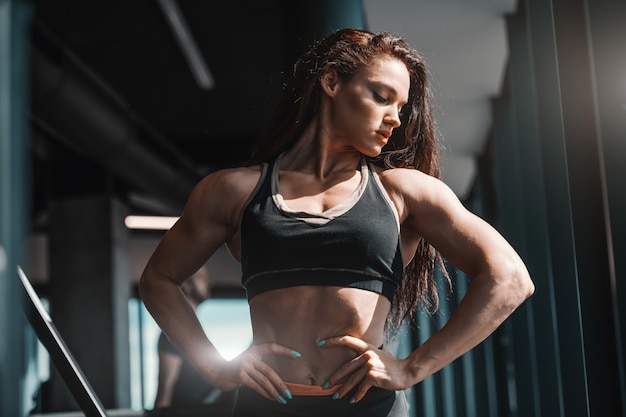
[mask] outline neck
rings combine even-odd
[[[352,170],[359,169],[362,156],[359,152],[351,148],[336,145],[332,138],[331,134],[324,128],[325,124],[316,117],[309,125],[298,139],[292,148],[285,153],[281,161],[281,169],[296,171],[305,171],[311,173],[320,178],[324,178],[340,171]]]

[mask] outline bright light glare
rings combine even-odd
[[[169,230],[174,224],[178,219],[178,217],[158,216],[144,216],[130,215],[125,218],[124,222],[127,228],[131,229],[154,230]]]
[[[249,308],[246,299],[208,299],[199,306],[197,313],[199,318],[208,337],[213,343],[222,356],[227,360],[233,359],[249,347],[252,342],[252,330],[249,312]]]

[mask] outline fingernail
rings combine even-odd
[[[281,402],[283,404],[287,404],[287,401],[283,397],[281,394],[278,398],[279,402]]]
[[[325,382],[322,387],[324,389],[328,389],[330,385],[329,382]]]
[[[293,398],[291,393],[289,389],[286,389],[285,391],[285,395],[290,401]]]
[[[339,393],[337,392],[333,394],[332,399],[335,400],[339,397]]]
[[[350,404],[354,404],[355,402],[355,398],[353,398],[355,397],[351,398],[349,402]]]
[[[302,356],[300,353],[294,350],[292,350],[291,353],[294,357],[298,358]]]
[[[326,340],[320,340],[317,344],[317,346],[323,346],[326,342]]]

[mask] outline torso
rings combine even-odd
[[[348,335],[358,337],[375,346],[380,346],[383,341],[383,331],[390,304],[386,298],[372,292],[350,288],[311,286],[299,286],[270,291],[257,296],[250,303],[251,320],[254,331],[253,343],[257,344],[275,342],[294,349],[302,354],[302,358],[294,359],[278,356],[264,359],[285,381],[303,384],[322,385],[335,370],[359,354],[346,348],[326,348],[316,346],[319,341],[330,337]]]
[[[349,335],[360,338],[375,347],[383,344],[385,322],[391,305],[387,298],[374,292],[353,288],[317,286],[297,286],[273,290],[259,294],[250,301],[250,311],[252,323],[254,344],[273,342],[289,347],[301,353],[302,358],[266,357],[265,361],[287,382],[305,384],[322,385],[335,370],[359,354],[346,348],[326,348],[316,346],[320,340],[335,336]],[[353,192],[360,182],[360,174],[355,170],[352,175],[344,174],[343,179],[320,185],[298,173],[280,172],[280,187],[285,204],[292,210],[315,211],[324,211],[337,205]],[[235,258],[239,258],[239,231],[228,245]],[[255,170],[253,175],[260,178],[260,170]]]

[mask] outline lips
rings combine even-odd
[[[392,133],[391,131],[384,131],[380,130],[376,132],[382,136],[386,139],[389,139]]]

